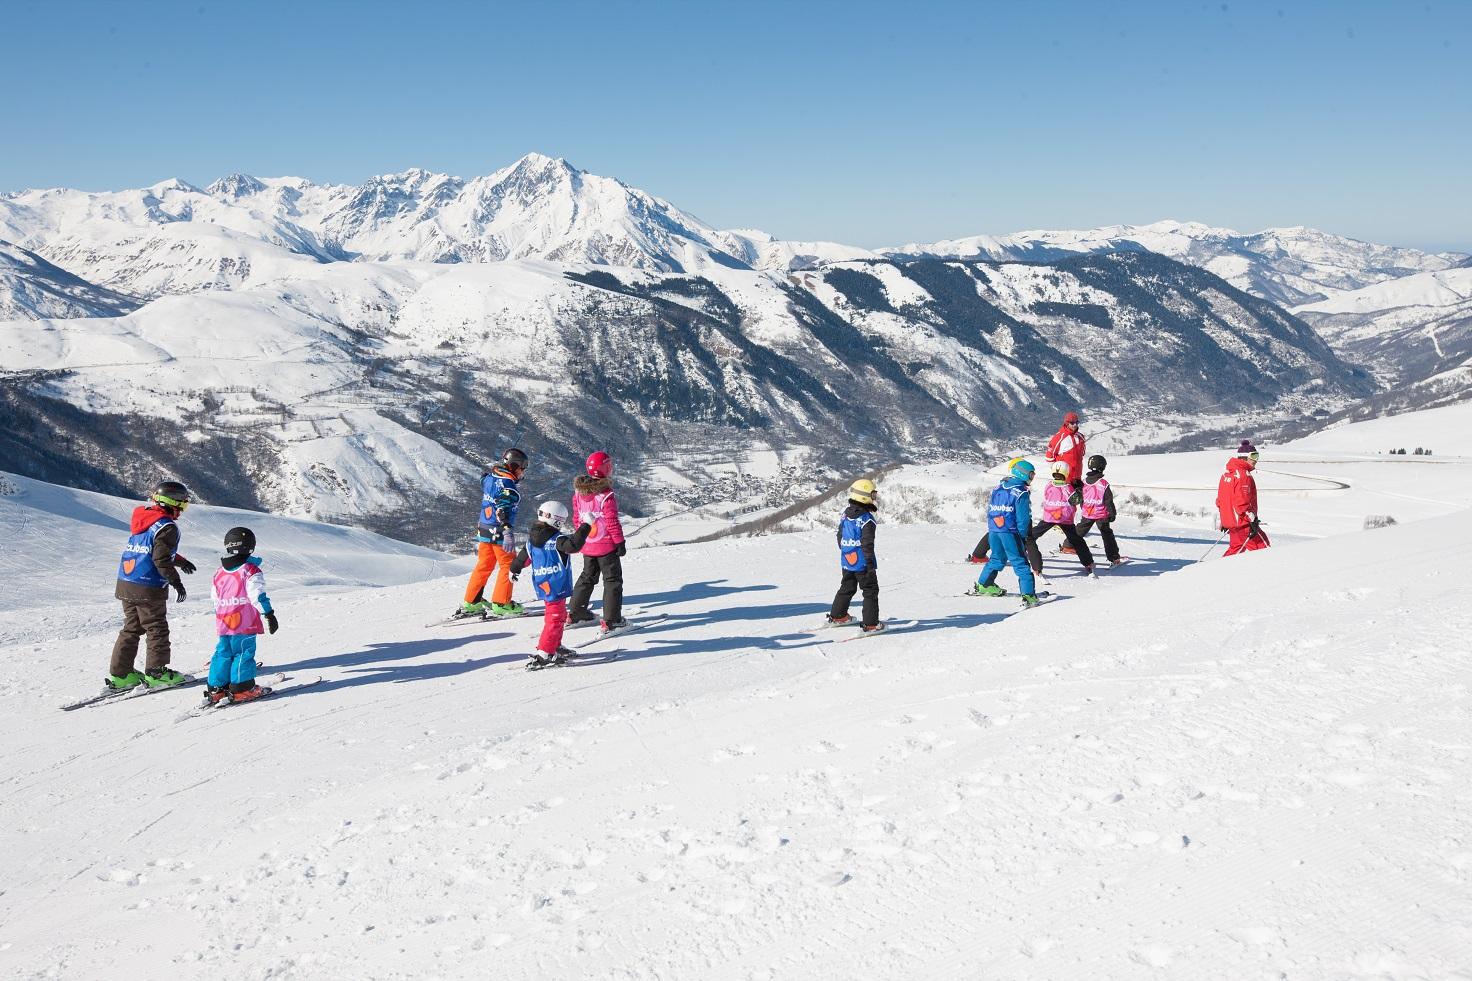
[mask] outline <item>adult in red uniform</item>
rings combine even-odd
[[[1059,430],[1051,437],[1044,457],[1049,463],[1062,462],[1068,465],[1068,475],[1067,480],[1071,484],[1082,479],[1084,471],[1085,447],[1085,438],[1079,431],[1079,415],[1071,410],[1064,417]]]
[[[1270,547],[1270,542],[1260,526],[1257,490],[1253,474],[1259,455],[1252,443],[1244,439],[1240,444],[1236,457],[1227,462],[1226,471],[1220,479],[1217,498],[1220,526],[1229,534],[1229,544],[1225,556]]]
[[[1076,490],[1080,488],[1084,471],[1085,445],[1085,437],[1078,431],[1080,421],[1077,412],[1070,411],[1065,414],[1059,430],[1051,437],[1044,457],[1050,464],[1063,463],[1067,468],[1067,483],[1073,486]],[[1060,547],[1060,552],[1067,554],[1076,554],[1074,546],[1069,543]]]

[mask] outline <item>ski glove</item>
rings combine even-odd
[[[181,581],[173,584],[173,587],[176,593],[176,602],[184,602],[187,597],[187,592]]]
[[[621,558],[625,556],[627,552],[626,543],[621,541],[617,547],[617,555]]]
[[[193,575],[197,570],[196,565],[182,556],[175,556],[174,563],[176,568],[185,574]]]
[[[514,530],[508,526],[504,526],[501,530],[501,547],[507,551],[516,551],[516,538]]]
[[[1250,537],[1259,537],[1261,533],[1260,522],[1254,519],[1249,523],[1250,533]]]
[[[279,623],[276,615],[274,611],[265,613],[265,619],[268,626],[268,633],[273,634],[279,630]]]

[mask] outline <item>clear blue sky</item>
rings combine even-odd
[[[1125,0],[1002,2],[627,3],[315,2],[5,2],[0,70],[0,191],[49,185],[116,190],[178,176],[200,185],[231,171],[345,182],[416,166],[467,176],[489,172],[534,149],[648,190],[717,225],[877,246],[979,233],[1185,218],[1249,230],[1298,223],[1388,243],[1472,251],[1472,2],[1132,2]]]

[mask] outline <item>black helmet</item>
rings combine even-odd
[[[527,470],[528,458],[525,452],[517,448],[510,448],[505,451],[501,459],[502,464],[508,468],[521,472]]]
[[[1107,460],[1104,456],[1095,454],[1089,457],[1087,461],[1087,468],[1092,471],[1104,472],[1107,464]]]
[[[183,511],[191,501],[192,495],[187,486],[181,482],[170,480],[166,480],[157,484],[150,496],[150,500],[165,507]]]
[[[249,528],[241,527],[236,527],[229,530],[224,536],[224,545],[226,554],[230,556],[248,556],[253,552],[256,545],[256,539],[254,534]]]

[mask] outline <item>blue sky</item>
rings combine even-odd
[[[138,187],[175,175],[200,185],[231,171],[345,182],[416,166],[468,176],[491,171],[534,149],[648,190],[716,225],[877,247],[979,233],[1182,218],[1250,230],[1298,223],[1391,244],[1472,250],[1472,2],[1058,2],[576,3],[64,2],[6,1],[0,83],[0,191],[39,186]]]

